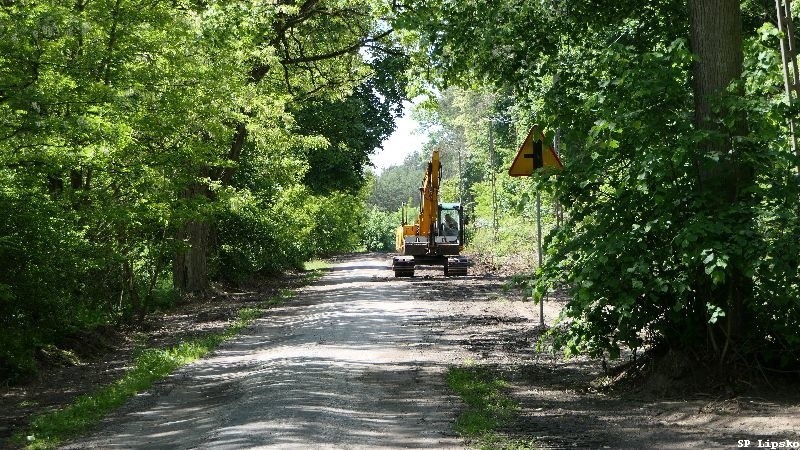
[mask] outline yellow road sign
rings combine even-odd
[[[531,176],[536,169],[544,168],[563,169],[563,165],[553,149],[546,141],[544,135],[534,126],[530,130],[528,135],[520,147],[518,152],[509,170],[509,176]]]

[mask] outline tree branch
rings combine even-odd
[[[294,58],[288,58],[280,61],[284,65],[289,65],[319,61],[333,58],[357,51],[368,44],[376,42],[385,37],[391,34],[394,30],[391,29],[369,38],[362,39],[350,46],[328,53],[317,55]]]

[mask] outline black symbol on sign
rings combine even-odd
[[[533,158],[533,170],[543,167],[543,145],[542,140],[538,140],[533,143],[533,149],[532,153],[522,155],[526,158]]]

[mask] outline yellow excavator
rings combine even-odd
[[[399,255],[394,257],[392,267],[396,277],[413,277],[416,265],[443,265],[445,276],[466,276],[470,263],[468,258],[460,254],[463,249],[464,239],[464,214],[460,203],[439,203],[439,191],[442,174],[439,151],[434,150],[423,180],[423,185],[419,188],[421,197],[419,214],[414,224],[408,224],[404,207],[402,214],[402,224],[396,231],[396,247]]]

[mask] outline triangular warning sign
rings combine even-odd
[[[544,135],[534,126],[530,130],[525,140],[520,147],[518,152],[509,170],[509,176],[531,176],[536,169],[544,168],[563,169],[563,165],[553,149],[546,141]]]

